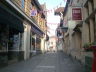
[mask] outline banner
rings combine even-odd
[[[82,20],[82,13],[81,8],[72,8],[72,20]]]

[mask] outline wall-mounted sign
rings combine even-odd
[[[72,8],[72,20],[82,20],[82,13],[81,8]]]

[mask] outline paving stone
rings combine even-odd
[[[14,64],[8,66],[2,69],[0,69],[0,72],[78,72],[76,71],[81,72],[83,72],[83,67],[78,61],[74,60],[73,60],[67,55],[62,52],[58,52],[56,53],[49,53],[43,54],[36,56],[35,56],[30,59],[26,61],[24,61]]]

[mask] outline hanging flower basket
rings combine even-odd
[[[96,51],[96,45],[92,45],[91,47],[90,45],[90,49],[93,51]]]
[[[91,43],[86,43],[86,45],[85,43],[83,47],[85,51],[91,51],[93,50],[89,47],[91,47]]]
[[[86,43],[83,47],[85,51],[96,51],[96,42],[92,42],[94,43]]]
[[[96,51],[96,40],[95,43],[94,41],[90,47],[91,50],[92,48],[92,51]]]

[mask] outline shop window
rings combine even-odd
[[[32,38],[32,49],[35,50],[35,40],[36,39]]]
[[[8,49],[8,40],[9,30],[8,26],[7,26],[3,24],[1,24],[0,27],[0,52],[3,51],[7,51]]]
[[[20,33],[19,36],[20,34],[20,49],[21,51],[24,43],[24,39],[23,39],[24,37],[24,33]]]

